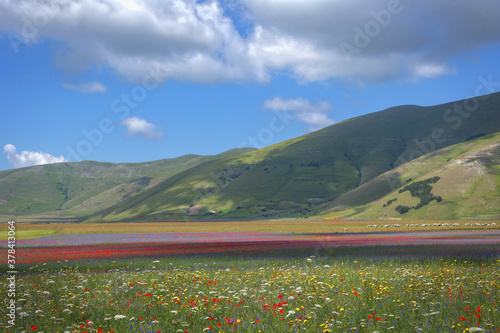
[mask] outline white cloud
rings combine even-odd
[[[3,146],[3,147],[8,159],[10,165],[14,168],[26,167],[29,166],[46,164],[68,162],[62,155],[60,157],[56,157],[49,154],[41,152],[25,151],[18,153],[16,147],[11,144],[7,144]]]
[[[417,78],[433,78],[441,76],[447,74],[455,73],[456,71],[455,69],[451,69],[446,66],[447,65],[439,64],[419,64],[421,65],[417,65],[414,69],[414,76]]]
[[[55,65],[69,73],[83,72],[95,66],[112,68],[118,74],[132,81],[140,83],[151,67],[159,68],[164,74],[162,81],[172,78],[184,81],[206,82],[255,80],[255,76],[250,69],[243,65],[247,62],[245,58],[246,48],[245,43],[217,1],[176,0],[162,1],[126,1],[104,0],[97,2],[90,0],[62,0],[51,2],[34,2],[20,3],[0,0],[0,30],[17,33],[14,43],[18,48],[20,39],[30,44],[46,39],[59,41],[62,46],[55,51]],[[43,24],[36,24],[33,13],[40,13],[45,19],[36,18]]]
[[[122,1],[108,0],[7,1],[0,0],[0,29],[16,49],[47,39],[56,42],[54,65],[70,73],[83,72],[93,68],[111,68],[119,75],[140,84],[153,67],[162,73],[161,80],[173,79],[206,83],[236,81],[269,81],[276,72],[284,73],[304,82],[334,79],[382,82],[395,79],[431,78],[454,73],[449,69],[451,58],[485,45],[497,45],[500,40],[500,21],[497,14],[500,10],[500,2],[488,0],[468,1],[403,0],[399,1],[358,0],[344,1],[320,0],[207,0],[153,0],[149,1],[131,0]],[[239,22],[235,11],[241,11],[245,27],[235,26],[235,22]],[[352,53],[347,53],[341,46],[348,44],[356,48]],[[241,36],[238,29],[246,30]]]
[[[271,110],[287,110],[301,112],[318,112],[323,113],[328,111],[331,109],[331,105],[327,102],[321,102],[316,105],[312,105],[307,99],[298,98],[294,99],[283,99],[277,96],[272,99],[264,101],[264,108]]]
[[[481,0],[473,2],[441,1],[426,0],[418,1],[407,0],[382,2],[375,0],[332,1],[328,0],[243,0],[254,16],[255,32],[249,44],[254,49],[261,50],[259,58],[271,69],[285,69],[301,81],[315,81],[335,78],[343,80],[360,79],[364,81],[383,82],[395,79],[414,79],[418,74],[420,78],[431,78],[454,73],[449,63],[454,56],[468,52],[483,45],[498,45],[499,39],[500,21],[495,13],[500,12],[500,2]],[[429,63],[436,63],[443,67],[430,67]],[[346,51],[346,45],[352,47]]]
[[[334,120],[330,119],[327,114],[332,108],[328,102],[321,102],[315,105],[311,104],[309,100],[300,98],[292,99],[283,99],[278,96],[264,102],[264,108],[269,110],[288,111],[293,112],[292,118],[295,118],[309,125],[307,128],[310,131],[314,131],[330,125],[334,124]]]
[[[104,93],[107,91],[107,87],[100,83],[96,82],[87,82],[89,83],[85,83],[78,85],[76,85],[68,83],[63,83],[63,87],[72,90],[78,91],[84,93]]]
[[[159,142],[164,135],[164,133],[158,126],[148,122],[144,119],[139,118],[134,116],[135,117],[130,117],[123,120],[120,124],[127,127],[127,136],[139,136],[145,139],[156,138]]]

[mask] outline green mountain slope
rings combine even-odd
[[[40,216],[79,217],[95,213],[141,192],[183,171],[205,162],[243,153],[253,149],[235,149],[218,155],[210,156],[188,155],[176,158],[136,164],[126,163],[116,164],[87,161],[72,163],[63,163],[0,171],[0,214],[6,216],[24,216],[31,215]]]
[[[326,217],[341,216],[349,216],[355,218],[378,218],[383,217],[394,218],[453,219],[480,216],[500,215],[500,133],[495,133],[439,150],[412,161],[388,172],[372,180],[326,205],[322,216]],[[401,191],[410,186],[425,188],[422,182],[430,180],[430,194],[442,200],[433,200],[417,209],[409,209],[404,215],[397,211],[397,206],[416,207],[420,202],[420,197],[412,195],[411,191]]]
[[[130,198],[124,200],[88,218],[87,221],[112,220],[123,220],[140,217],[150,220],[164,220],[200,218],[258,218],[292,216],[309,216],[318,212],[333,203],[352,191],[365,186],[372,187],[378,176],[423,155],[455,144],[500,131],[500,93],[484,96],[474,104],[469,100],[429,107],[401,106],[351,119],[303,136],[262,149],[240,155],[203,163],[180,173]],[[375,186],[373,193],[362,192],[367,203],[387,193]],[[346,205],[352,204],[346,199]],[[402,184],[396,183],[394,188]]]

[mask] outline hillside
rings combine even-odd
[[[481,216],[500,216],[500,132],[448,147],[421,157],[381,175],[352,191],[345,194],[322,208],[322,217],[333,217],[348,216],[352,218],[365,218],[376,219],[381,217],[390,218],[454,219]],[[411,192],[404,189],[410,186],[424,188],[427,181],[430,188],[430,194],[441,200],[434,200],[416,209],[409,209],[404,215],[397,211],[397,206],[410,207],[418,206],[421,200],[418,196],[413,196]]]
[[[500,132],[500,93],[482,96],[478,103],[471,111],[467,100],[430,107],[410,106],[396,107],[344,121],[318,131],[262,149],[239,155],[207,162],[181,172],[84,220],[88,221],[141,220],[171,220],[257,218],[310,216],[324,211],[337,211],[340,206],[351,207],[354,203],[344,198],[351,193],[359,193],[365,204],[389,193],[373,185],[381,182],[379,176],[419,157],[462,142],[468,142],[485,135]],[[399,188],[406,180],[395,176],[392,188]],[[372,192],[359,192],[361,188],[373,188]]]
[[[92,214],[133,196],[183,171],[205,162],[243,153],[253,149],[236,149],[214,156],[188,155],[176,158],[136,164],[128,163],[113,164],[88,161],[35,166],[4,171],[0,171],[0,215],[11,217],[18,216],[79,217]]]

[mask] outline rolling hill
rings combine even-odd
[[[180,172],[205,162],[243,153],[253,149],[236,149],[214,156],[186,155],[181,157],[137,164],[127,163],[114,164],[89,161],[43,165],[10,170],[0,171],[0,214],[7,217],[24,216],[35,216],[52,218],[57,217],[63,218],[80,217],[95,213],[139,193]]]

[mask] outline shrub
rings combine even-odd
[[[411,208],[407,206],[399,205],[394,209],[401,214],[404,214],[408,212]]]
[[[395,210],[402,214],[406,213],[410,209],[414,209],[416,210],[430,203],[431,201],[435,200],[438,202],[442,202],[442,196],[436,197],[432,192],[432,186],[430,185],[439,181],[440,177],[436,176],[422,181],[415,182],[400,189],[398,193],[409,191],[412,197],[416,197],[420,199],[420,203],[413,207],[403,206],[401,205],[396,207]]]
[[[397,201],[397,198],[393,198],[395,199],[388,200],[388,201],[387,203],[382,206],[385,207],[386,207],[390,205],[394,202]]]

